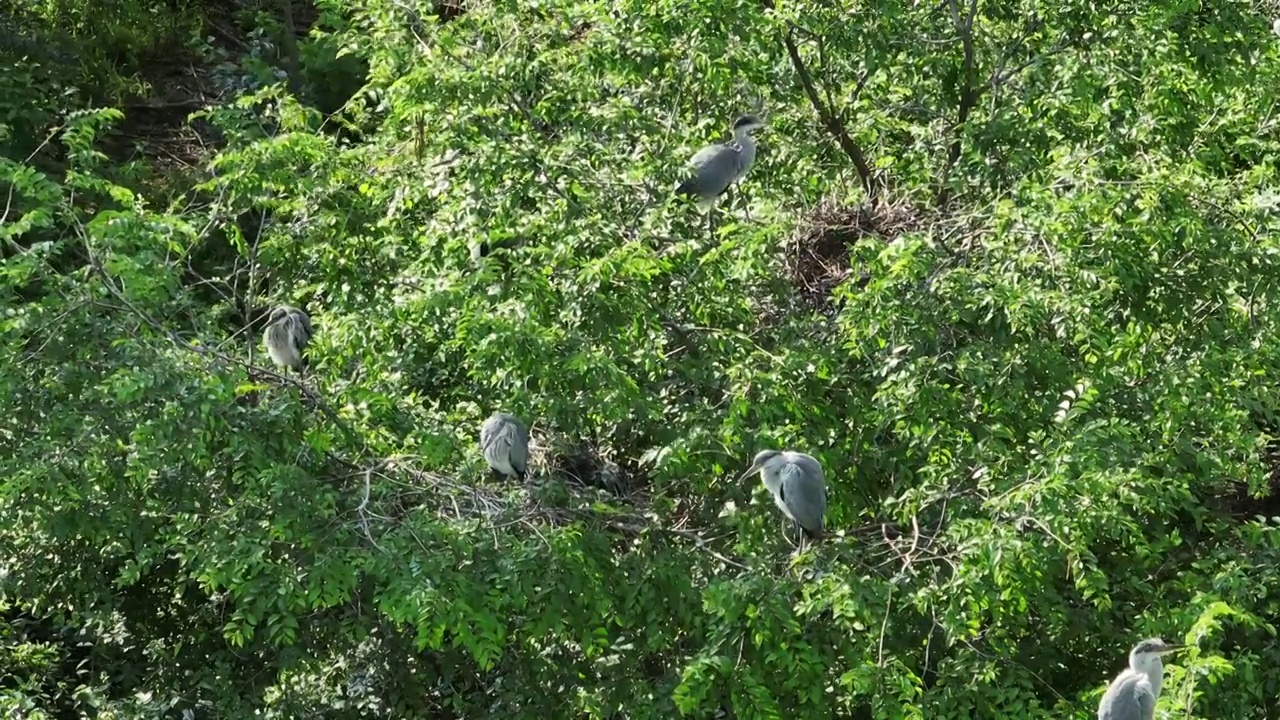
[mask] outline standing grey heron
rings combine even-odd
[[[1166,643],[1158,637],[1143,640],[1134,646],[1129,655],[1129,668],[1121,672],[1111,683],[1099,704],[1098,720],[1153,720],[1157,700],[1160,694],[1163,680],[1163,670],[1162,655],[1182,649],[1184,646]]]
[[[793,523],[803,549],[805,536],[814,539],[821,537],[824,530],[824,516],[827,504],[825,477],[821,464],[809,454],[791,451],[765,450],[756,454],[750,467],[739,479],[739,483],[757,472],[761,473],[763,483],[772,495],[775,503]]]
[[[271,309],[263,336],[264,342],[271,358],[277,365],[290,368],[301,373],[304,367],[303,351],[313,335],[313,329],[308,315],[300,309],[285,304]]]
[[[745,114],[736,118],[732,125],[733,139],[724,143],[713,143],[702,148],[688,161],[694,173],[677,187],[676,194],[696,197],[702,204],[710,204],[747,173],[756,156],[756,142],[750,133],[764,127],[764,123],[755,115]]]
[[[529,432],[524,423],[513,415],[499,412],[491,416],[483,423],[480,433],[480,446],[485,459],[489,466],[500,475],[516,478],[523,481],[526,477],[529,441]]]

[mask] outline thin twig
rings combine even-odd
[[[749,567],[710,548],[707,541],[698,533],[694,531],[671,528],[664,528],[655,526],[654,529],[693,540],[697,547],[724,564],[743,570],[750,570]],[[648,528],[644,526],[619,522],[608,522],[608,526],[618,530],[638,535],[643,533]]]
[[[883,618],[879,636],[877,664],[878,667],[884,667],[884,644],[887,630],[887,626],[889,619],[893,603],[893,594],[896,586],[890,582],[885,613]]]
[[[364,483],[362,500],[356,509],[362,529],[366,537],[375,548],[382,552],[382,549],[372,535],[366,510],[369,503],[371,492],[371,482],[372,474],[377,467],[376,463],[365,470],[364,477]]]
[[[24,160],[22,164],[26,165],[31,162],[36,155],[41,151],[64,126],[56,126],[47,133],[44,139]],[[16,183],[11,181],[3,214],[0,214],[0,226],[3,226],[11,209],[11,204],[16,187]]]

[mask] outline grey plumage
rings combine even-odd
[[[821,537],[824,532],[824,519],[827,503],[825,477],[820,463],[808,454],[791,451],[764,450],[758,453],[753,459],[752,465],[740,479],[744,479],[760,471],[763,483],[773,497],[775,503],[796,526],[797,532],[814,539]]]
[[[1129,655],[1129,666],[1114,679],[1099,703],[1098,720],[1153,720],[1157,701],[1161,691],[1163,679],[1162,655],[1179,650],[1182,646],[1166,643],[1159,638],[1149,638],[1135,645]]]
[[[495,413],[483,423],[480,433],[480,444],[483,456],[490,467],[501,475],[516,478],[523,481],[526,477],[529,448],[529,431],[523,422],[511,414],[503,413]]]
[[[701,202],[709,202],[726,192],[731,185],[743,177],[751,167],[756,155],[756,142],[750,133],[765,126],[755,115],[742,115],[735,120],[732,127],[733,139],[725,143],[716,143],[703,147],[689,161],[694,173],[677,187],[677,194],[697,197]]]
[[[314,334],[309,316],[300,309],[285,304],[272,309],[263,336],[269,355],[277,365],[301,372],[305,364],[302,353]]]

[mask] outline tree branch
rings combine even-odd
[[[658,526],[645,526],[636,524],[614,521],[605,523],[607,527],[634,535],[641,535],[648,529],[669,533],[681,537],[692,540],[697,547],[715,559],[726,565],[742,570],[750,570],[749,566],[716,551],[710,547],[707,540],[698,533],[694,531]]]
[[[300,59],[297,41],[297,31],[293,13],[292,0],[281,0],[281,11],[284,28],[282,43],[289,88],[294,97],[300,97],[302,85]]]
[[[973,40],[973,25],[977,10],[977,0],[970,0],[965,18],[961,17],[957,0],[947,0],[953,22],[961,38],[963,56],[960,81],[961,85],[959,102],[955,121],[950,126],[949,131],[951,139],[943,169],[939,179],[939,187],[935,200],[938,207],[945,207],[949,202],[951,195],[947,182],[950,174],[961,154],[962,148],[961,134],[983,90],[975,82],[976,56]]]
[[[875,188],[870,167],[862,150],[852,139],[843,120],[828,104],[823,101],[809,72],[801,56],[795,40],[795,28],[787,21],[786,30],[782,34],[782,40],[792,64],[799,78],[805,93],[825,127],[854,165],[865,192],[872,198],[875,194]],[[761,0],[762,6],[768,10],[776,10],[774,0]]]

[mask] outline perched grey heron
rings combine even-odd
[[[529,447],[529,431],[523,422],[511,414],[503,413],[495,413],[483,423],[480,433],[480,446],[485,459],[492,469],[503,476],[514,477],[522,481],[526,478]]]
[[[725,143],[714,143],[701,148],[689,161],[694,170],[693,175],[681,183],[676,190],[677,194],[697,197],[702,203],[710,203],[728,190],[731,185],[743,177],[752,165],[756,155],[756,142],[750,133],[764,127],[763,122],[754,115],[746,114],[736,118],[732,125],[733,139]]]
[[[794,524],[803,549],[805,536],[815,539],[822,536],[824,529],[824,516],[827,504],[825,477],[821,464],[809,454],[791,451],[765,450],[756,454],[750,467],[740,478],[739,483],[759,471],[765,486],[772,495],[775,503]]]
[[[287,305],[280,305],[271,310],[263,336],[270,357],[277,365],[291,368],[301,374],[304,366],[303,351],[313,335],[313,330],[309,316],[303,310]]]
[[[1098,712],[1098,720],[1153,720],[1157,700],[1160,694],[1163,680],[1163,664],[1160,656],[1179,650],[1185,646],[1165,643],[1161,638],[1148,638],[1134,646],[1129,655],[1129,668],[1123,671],[1113,680],[1100,702]]]

